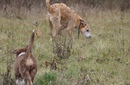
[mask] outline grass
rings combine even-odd
[[[71,55],[68,59],[58,60],[57,61],[57,65],[59,69],[55,70],[51,70],[47,67],[42,66],[43,62],[46,61],[50,62],[53,58],[55,55],[53,52],[53,46],[54,42],[50,42],[50,36],[49,34],[50,30],[48,24],[48,23],[45,18],[45,13],[28,15],[22,19],[21,20],[13,17],[9,18],[3,17],[1,14],[0,19],[0,73],[2,73],[6,71],[6,62],[10,56],[14,62],[15,58],[15,55],[8,53],[11,51],[17,48],[19,48],[27,45],[29,40],[29,38],[32,30],[35,29],[39,29],[42,33],[43,38],[40,38],[36,36],[35,39],[33,54],[35,55],[38,61],[39,65],[38,72],[35,79],[35,84],[43,82],[43,83],[39,85],[129,85],[130,83],[130,57],[129,59],[130,53],[130,35],[129,37],[130,31],[130,12],[124,12],[123,22],[122,24],[121,17],[122,12],[121,12],[117,10],[108,11],[110,10],[104,11],[103,11],[96,9],[91,9],[85,12],[88,14],[84,16],[85,21],[90,25],[92,34],[92,38],[90,39],[85,39],[85,37],[81,34],[79,40],[77,37],[77,29],[76,31],[75,29],[73,34],[75,38],[75,40],[73,43],[73,47],[71,51]],[[35,27],[34,24],[37,20],[39,23],[38,27]],[[12,78],[14,78],[13,69],[13,68],[11,69],[12,74]],[[65,33],[67,32],[63,30],[64,34]],[[1,77],[0,77],[1,80],[3,78]],[[42,81],[39,79],[43,79]],[[12,65],[13,66],[13,62]]]

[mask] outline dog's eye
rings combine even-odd
[[[88,32],[89,32],[89,30],[85,30]]]
[[[86,25],[86,23],[84,23],[84,28]]]

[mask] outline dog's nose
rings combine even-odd
[[[90,38],[91,38],[91,36],[87,37]]]
[[[91,38],[90,34],[89,36],[84,36],[87,38]]]
[[[88,36],[88,38],[91,38],[91,36]]]
[[[87,38],[91,38],[91,34],[88,32],[84,32],[85,37]]]

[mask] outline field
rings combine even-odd
[[[13,50],[27,45],[29,41],[29,38],[33,29],[39,29],[42,34],[39,38],[36,34],[35,41],[33,50],[33,54],[37,57],[39,67],[38,68],[38,72],[35,78],[35,82],[34,85],[130,85],[130,29],[130,12],[122,12],[118,10],[111,10],[89,9],[82,12],[78,11],[79,10],[75,8],[84,19],[91,28],[92,39],[87,39],[81,34],[80,33],[80,38],[77,38],[77,30],[75,29],[73,34],[74,38],[73,45],[72,44],[71,54],[68,58],[64,59],[58,59],[56,56],[56,62],[57,69],[55,70],[51,70],[49,66],[47,68],[44,64],[44,62],[52,62],[54,57],[56,55],[53,51],[53,50],[55,43],[50,41],[50,34],[49,36],[50,31],[48,23],[46,20],[45,11],[41,11],[40,13],[35,13],[35,11],[30,12],[25,14],[24,15],[15,17],[11,16],[9,17],[3,16],[2,12],[1,11],[0,20],[0,74],[6,73],[7,71],[7,61],[12,61],[10,62],[9,62],[11,73],[10,77],[11,75],[12,83],[14,79],[13,66],[13,64],[15,59],[15,55],[10,52],[13,51]],[[65,30],[61,32],[65,35],[62,37],[58,36],[62,40],[59,40],[59,43],[64,42],[65,36],[68,40],[68,37]],[[1,74],[0,79],[0,83],[4,82],[3,81],[3,77]],[[33,24],[36,22],[40,23],[37,27]]]

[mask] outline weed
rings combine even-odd
[[[61,41],[59,37],[54,44],[53,47],[53,53],[57,55],[56,56],[60,58],[60,59],[64,59],[69,58],[69,57],[71,54],[72,44],[72,40],[68,41],[68,44],[67,41],[65,38],[63,38]],[[62,36],[64,37],[66,36]]]

